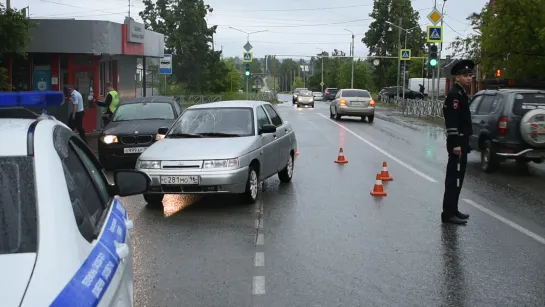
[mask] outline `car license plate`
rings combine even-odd
[[[356,106],[361,106],[362,104],[362,103],[357,101],[353,101],[352,100],[351,105]]]
[[[148,148],[146,147],[139,147],[135,148],[124,148],[124,153],[127,154],[138,153],[142,153]]]
[[[161,184],[168,185],[198,185],[199,183],[199,176],[161,176]]]

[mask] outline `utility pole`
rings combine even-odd
[[[321,91],[323,94],[324,90],[324,78],[323,80],[324,74],[324,64],[323,66],[324,62],[323,54],[322,52],[321,63]]]
[[[354,88],[354,39],[355,37],[353,32],[347,29],[344,29],[347,31],[351,33],[352,40],[351,44],[350,53],[352,62],[351,69],[351,88]]]
[[[403,106],[403,113],[405,110],[405,95],[406,71],[406,66],[407,61],[404,61],[403,76],[403,83],[402,87],[403,91],[402,96],[404,108]],[[407,31],[405,31],[405,36],[404,47],[406,50],[407,46]]]
[[[440,92],[441,74],[441,56],[443,45],[443,43],[441,42],[439,47],[439,51],[437,65],[437,97],[435,98],[439,99]],[[447,0],[443,0],[441,15],[444,16],[444,9],[446,1]],[[441,18],[441,26],[443,26],[443,18]]]
[[[276,56],[273,56],[273,93],[276,93]]]
[[[402,21],[402,17],[400,17],[399,19],[399,23],[398,46],[398,59],[397,76],[397,80],[396,99],[400,98],[399,97],[399,92],[400,80],[401,60],[400,56],[401,50],[401,41]]]

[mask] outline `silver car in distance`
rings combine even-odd
[[[260,182],[277,174],[281,182],[290,182],[293,174],[295,153],[297,152],[297,141],[291,125],[280,117],[270,103],[258,101],[223,101],[193,106],[184,111],[171,127],[160,128],[158,134],[166,135],[163,139],[153,144],[139,156],[136,168],[148,174],[152,180],[149,189],[143,196],[149,205],[161,205],[165,194],[198,194],[217,193],[240,194],[245,202],[254,203],[258,197]]]

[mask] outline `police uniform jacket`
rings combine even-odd
[[[453,147],[461,146],[463,139],[466,139],[473,133],[472,128],[471,116],[469,108],[469,99],[465,89],[456,82],[454,86],[449,92],[445,100],[443,111],[445,121],[447,136],[447,142]]]

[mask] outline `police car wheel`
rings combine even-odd
[[[164,194],[143,194],[145,201],[149,204],[147,205],[156,206],[162,205],[163,197],[164,199]]]

